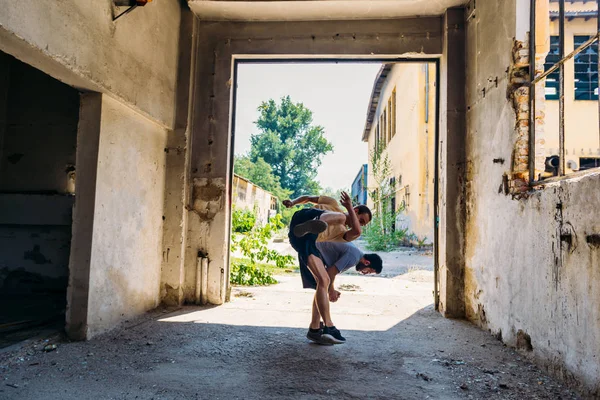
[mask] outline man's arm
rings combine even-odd
[[[299,204],[311,203],[316,204],[317,204],[319,200],[319,196],[312,196],[304,195],[292,200],[285,200],[282,202],[285,207],[290,208]]]
[[[339,291],[335,290],[334,285],[335,278],[338,273],[339,273],[338,268],[334,265],[328,268],[327,267],[327,272],[330,279],[330,284],[328,292],[329,294],[329,298],[330,302],[336,302],[339,298],[341,294]]]
[[[354,210],[350,196],[346,192],[342,192],[341,197],[341,202],[343,206],[347,209],[348,215],[347,221],[350,225],[351,229],[344,234],[344,240],[349,242],[354,240],[361,236],[362,230],[357,216]]]

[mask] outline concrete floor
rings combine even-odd
[[[346,344],[334,346],[312,345],[305,337],[309,320],[312,292],[300,289],[300,279],[296,274],[279,277],[280,283],[269,287],[233,288],[231,302],[219,307],[185,307],[178,310],[157,310],[117,330],[88,342],[68,343],[58,339],[30,341],[4,350],[0,355],[0,399],[280,399],[285,398],[306,399],[570,399],[578,397],[529,363],[526,356],[507,348],[492,336],[463,321],[445,319],[432,309],[432,271],[414,271],[389,278],[345,274],[337,279],[338,287],[345,289],[339,302],[332,306],[334,321],[348,340]],[[48,352],[43,351],[43,346],[56,342],[58,349]]]

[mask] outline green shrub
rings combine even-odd
[[[235,284],[244,285],[265,285],[272,284],[277,282],[270,274],[269,272],[259,267],[259,263],[265,262],[274,263],[279,268],[285,268],[294,264],[294,257],[287,255],[283,255],[278,252],[267,247],[269,241],[275,232],[284,227],[280,215],[276,215],[265,226],[255,226],[248,232],[241,234],[232,234],[232,239],[231,250],[234,251],[239,249],[245,258],[244,261],[236,260],[232,261],[231,268],[230,281]]]
[[[243,210],[232,207],[232,231],[236,233],[242,233],[249,232],[256,224],[256,216],[254,212],[249,210]]]
[[[232,284],[253,286],[256,285],[268,285],[277,283],[277,281],[265,270],[259,267],[255,264],[247,263],[233,263],[231,267],[230,281]]]

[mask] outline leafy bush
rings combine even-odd
[[[407,237],[407,229],[398,229],[392,230],[390,220],[395,219],[395,213],[388,211],[381,214],[384,215],[374,215],[372,221],[364,230],[363,234],[367,242],[367,248],[372,251],[390,251],[399,246],[399,244]]]
[[[249,232],[242,234],[232,235],[232,242],[231,249],[234,251],[239,249],[246,260],[242,261],[237,260],[232,262],[230,280],[233,284],[246,285],[265,285],[272,284],[277,282],[270,274],[269,272],[259,267],[258,263],[265,262],[274,263],[279,268],[285,268],[294,264],[294,257],[287,255],[283,255],[278,252],[267,247],[269,241],[278,230],[284,227],[280,215],[275,215],[266,226],[254,226]]]
[[[398,246],[406,237],[407,233],[407,229],[394,229],[397,213],[405,211],[402,204],[397,211],[393,209],[391,199],[396,197],[396,186],[395,179],[391,179],[392,175],[392,166],[388,156],[384,151],[384,147],[381,144],[373,149],[370,153],[370,160],[372,172],[376,185],[370,194],[374,204],[372,222],[364,229],[364,236],[367,242],[367,249],[374,251],[389,251]]]
[[[234,206],[232,209],[232,231],[238,233],[242,233],[249,232],[256,224],[256,216],[254,212],[249,210],[245,210],[237,209]]]
[[[230,280],[232,284],[253,286],[256,285],[268,285],[277,283],[277,281],[266,271],[250,263],[233,263],[231,269]]]

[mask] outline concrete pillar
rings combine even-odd
[[[189,161],[188,140],[190,131],[192,112],[190,96],[193,91],[193,87],[196,56],[196,46],[197,36],[195,32],[197,20],[194,14],[188,9],[182,9],[179,40],[179,51],[178,74],[176,97],[176,109],[174,129],[168,133],[166,152],[166,169],[163,242],[161,278],[161,302],[168,305],[181,305],[184,300],[183,292],[184,282],[185,249],[187,244],[187,212],[186,207],[188,203]]]
[[[198,270],[197,257],[202,256],[208,258],[208,273],[202,286],[208,288],[208,293],[202,295],[212,304],[222,304],[225,300],[228,275],[230,219],[229,212],[231,155],[231,139],[229,119],[231,66],[232,58],[230,53],[220,53],[215,51],[216,45],[209,29],[198,28],[197,69],[195,74],[193,116],[191,127],[190,180],[189,184],[188,245],[186,249],[184,298],[188,302],[194,302]]]
[[[439,159],[439,185],[438,204],[439,226],[439,253],[438,270],[439,310],[446,317],[462,318],[465,314],[464,287],[465,243],[464,244],[466,216],[465,198],[466,154],[466,105],[465,88],[466,54],[464,8],[451,8],[444,14],[443,29],[444,41],[440,75],[440,110]]]
[[[102,95],[98,93],[86,93],[81,96],[77,140],[76,164],[77,168],[76,201],[73,213],[73,223],[71,249],[69,265],[69,284],[67,294],[66,331],[70,338],[81,341],[87,337],[89,286],[92,252],[92,243],[96,195],[96,183],[98,164],[99,143],[101,126]]]

